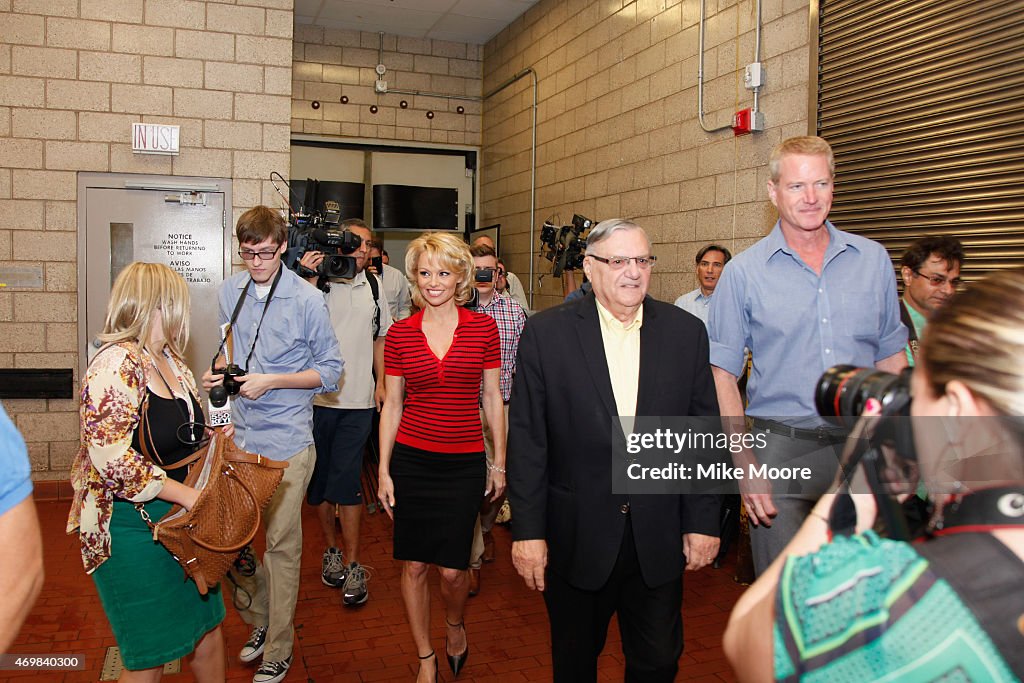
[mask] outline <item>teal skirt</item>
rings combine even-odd
[[[191,653],[204,635],[220,624],[226,613],[219,586],[201,597],[192,581],[185,578],[183,569],[160,543],[153,541],[151,532],[132,503],[118,500],[114,503],[110,528],[111,538],[111,556],[92,573],[104,610],[110,623],[126,669],[139,670],[157,667]],[[166,501],[154,500],[144,506],[153,521],[159,520],[172,506]]]

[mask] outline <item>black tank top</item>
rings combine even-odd
[[[195,451],[198,446],[182,443],[177,436],[187,439],[196,436],[195,431],[191,432],[185,427],[178,428],[184,421],[182,414],[189,415],[183,399],[172,399],[161,397],[147,388],[150,436],[157,460],[157,464],[163,467],[173,464],[183,459]],[[205,421],[201,405],[190,394],[189,399],[193,403],[194,422],[201,424]],[[183,482],[189,468],[183,467],[178,469],[166,470],[168,476],[179,482]],[[138,452],[142,452],[139,436],[140,429],[136,429],[132,441],[132,448]],[[174,401],[181,401],[177,406]],[[193,425],[193,430],[199,429]]]

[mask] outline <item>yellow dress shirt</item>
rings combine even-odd
[[[634,318],[631,322],[624,324],[598,302],[597,303],[604,349],[617,410],[620,416],[635,416],[637,403],[640,360],[640,333],[643,321],[643,304],[639,307]]]

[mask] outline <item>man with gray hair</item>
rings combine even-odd
[[[613,454],[626,436],[615,428],[621,416],[718,416],[705,327],[691,315],[647,295],[654,259],[645,230],[630,221],[615,219],[599,223],[589,235],[584,268],[594,290],[576,301],[540,312],[528,320],[521,338],[510,405],[509,436],[509,496],[513,513],[513,563],[529,588],[542,590],[550,619],[554,681],[593,681],[611,615],[617,613],[626,665],[626,680],[669,682],[675,678],[683,645],[681,607],[683,569],[700,569],[717,555],[719,495],[630,495],[613,493]]]
[[[814,398],[816,384],[825,370],[839,363],[874,367],[896,373],[907,364],[903,351],[908,335],[900,320],[895,278],[889,255],[877,242],[838,230],[827,220],[832,203],[835,162],[831,147],[821,137],[805,136],[787,139],[775,148],[769,162],[768,196],[779,212],[779,220],[767,236],[727,263],[719,279],[709,312],[710,356],[725,428],[734,434],[745,431],[744,408],[736,381],[744,369],[745,349],[749,349],[753,363],[746,389],[748,402],[746,413],[758,443],[767,444],[756,453],[743,451],[735,463],[745,469],[752,464],[811,468],[812,480],[791,491],[790,482],[753,481],[748,477],[739,482],[751,525],[751,541],[755,570],[761,574],[794,536],[819,496],[831,486],[846,433],[829,427],[817,414]]]

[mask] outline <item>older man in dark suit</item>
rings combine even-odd
[[[689,313],[646,296],[654,258],[646,232],[629,221],[618,219],[601,222],[590,232],[584,268],[594,290],[579,300],[537,314],[528,321],[520,341],[518,367],[510,405],[509,458],[509,495],[513,512],[513,562],[529,587],[543,591],[551,626],[555,681],[595,681],[597,658],[603,648],[610,616],[618,614],[628,681],[672,682],[682,650],[682,570],[705,567],[717,554],[719,495],[630,495],[612,493],[612,459],[624,441],[618,416],[702,416],[719,414],[708,356],[708,340],[703,324]]]

